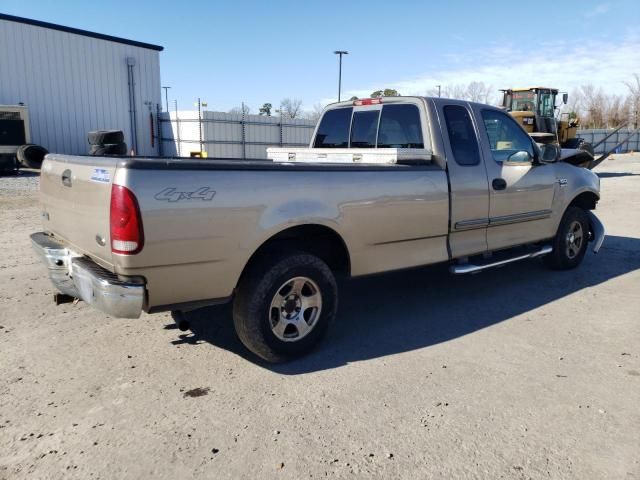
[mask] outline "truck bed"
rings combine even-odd
[[[350,256],[350,274],[359,275],[448,260],[447,246],[449,199],[446,171],[437,165],[284,163],[252,160],[73,156],[49,154],[43,165],[41,185],[45,230],[64,242],[76,253],[87,256],[106,269],[124,277],[144,277],[149,287],[147,310],[160,304],[188,302],[230,296],[250,256],[268,239],[290,228],[314,225],[336,233],[346,243]],[[125,186],[133,192],[139,202],[145,239],[144,249],[134,256],[111,253],[109,227],[109,203],[112,184]],[[66,186],[62,177],[65,173],[72,185]]]

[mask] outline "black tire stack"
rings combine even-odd
[[[88,133],[88,141],[91,146],[89,152],[90,155],[98,156],[107,155],[127,155],[127,146],[124,140],[124,135],[122,130],[96,130]]]

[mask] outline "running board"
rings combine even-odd
[[[552,252],[552,246],[542,246],[539,250],[526,254],[490,263],[481,265],[472,264],[468,263],[450,266],[450,272],[456,274],[478,273],[479,272],[486,269],[498,267],[507,264],[527,259],[530,259],[542,256]]]

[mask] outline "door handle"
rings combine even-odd
[[[501,178],[495,178],[497,179],[493,179],[492,184],[493,189],[496,190],[505,190],[507,186],[507,184],[505,180]]]
[[[67,187],[71,187],[72,186],[71,179],[71,170],[67,169],[65,170],[64,170],[61,177],[62,181],[62,184]]]

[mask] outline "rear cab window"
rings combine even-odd
[[[314,148],[347,148],[349,144],[349,135],[351,119],[353,108],[350,107],[346,108],[340,108],[327,111],[323,116],[317,131],[314,143]]]
[[[360,111],[354,112],[351,128],[351,135],[350,146],[353,148],[375,148],[377,135],[378,123],[380,111],[378,110],[364,110]]]
[[[355,111],[351,107],[329,110],[324,114],[318,127],[314,143],[314,148],[393,148],[416,149],[424,148],[424,144],[420,111],[417,105],[406,103],[401,104],[389,104],[373,109],[359,109]]]

